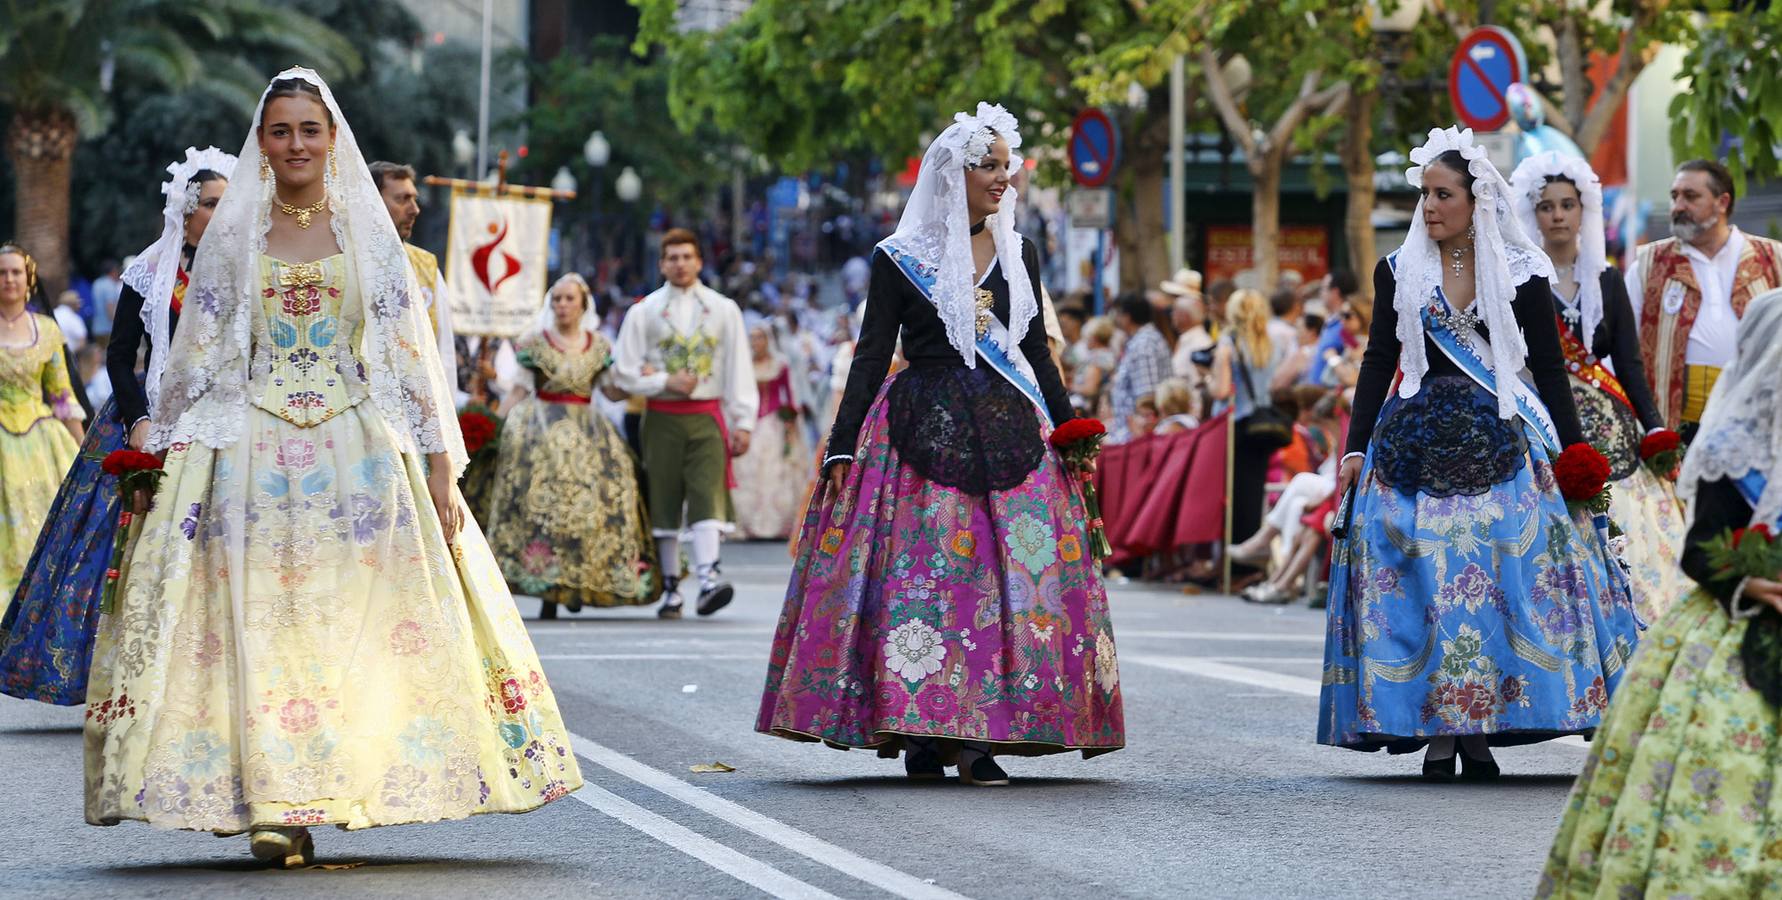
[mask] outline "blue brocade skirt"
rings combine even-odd
[[[84,704],[93,645],[99,618],[99,608],[117,526],[119,499],[116,479],[102,471],[102,457],[127,445],[127,429],[116,420],[115,404],[110,399],[97,411],[77,458],[61,484],[25,572],[0,623],[0,694],[65,706]]]
[[[1626,573],[1608,551],[1606,516],[1572,515],[1554,482],[1551,453],[1523,422],[1498,419],[1496,398],[1464,376],[1432,377],[1414,398],[1390,397],[1383,409],[1355,490],[1348,534],[1333,547],[1318,741],[1357,750],[1415,751],[1437,735],[1486,735],[1493,746],[1531,743],[1595,730],[1644,626],[1635,613]]]

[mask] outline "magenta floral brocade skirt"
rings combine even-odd
[[[1031,756],[1078,750],[1086,757],[1123,748],[1124,728],[1117,658],[1106,594],[1086,539],[1083,505],[1054,451],[1047,449],[1037,468],[1012,489],[977,496],[931,481],[902,461],[889,436],[887,393],[898,376],[889,379],[868,413],[855,463],[839,499],[820,486],[802,524],[797,561],[775,637],[756,730],[794,740],[824,742],[839,748],[874,748],[885,757],[899,754],[905,734],[990,742],[998,754]]]

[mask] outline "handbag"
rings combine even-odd
[[[1233,344],[1237,362],[1232,366],[1242,378],[1243,385],[1253,401],[1253,413],[1236,422],[1237,430],[1234,443],[1240,448],[1252,452],[1272,453],[1289,446],[1293,437],[1293,421],[1256,394],[1241,350],[1234,339]]]

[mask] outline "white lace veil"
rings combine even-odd
[[[1531,240],[1540,241],[1541,235],[1535,211],[1551,178],[1564,178],[1574,185],[1579,193],[1582,209],[1579,231],[1579,252],[1573,273],[1580,289],[1577,304],[1585,344],[1589,346],[1605,314],[1600,277],[1607,266],[1602,184],[1586,159],[1556,151],[1547,151],[1528,158],[1518,165],[1510,180],[1518,220]]]
[[[538,333],[542,334],[554,330],[555,316],[552,306],[552,296],[558,288],[567,283],[579,286],[586,300],[586,309],[579,324],[585,331],[596,334],[600,333],[601,318],[595,310],[596,305],[592,290],[584,278],[579,273],[569,272],[559,277],[546,292],[541,308],[524,334]]]
[[[1711,392],[1696,437],[1688,449],[1676,485],[1679,496],[1690,503],[1693,520],[1693,503],[1699,482],[1740,477],[1755,469],[1768,477],[1764,491],[1754,508],[1751,523],[1775,524],[1782,515],[1782,471],[1777,470],[1782,458],[1782,290],[1772,290],[1752,300],[1738,324],[1735,357],[1722,373]]]
[[[186,219],[196,208],[198,186],[190,181],[201,170],[213,171],[227,179],[232,179],[237,158],[213,146],[201,151],[188,146],[184,158],[166,166],[171,178],[160,186],[165,198],[163,213],[163,230],[155,242],[135,256],[120,278],[143,298],[141,317],[151,347],[144,387],[149,409],[153,410],[159,397],[162,374],[165,370],[171,335],[171,295],[176,282],[184,247]]]
[[[965,190],[966,166],[981,162],[997,135],[1003,138],[1011,151],[1010,169],[1017,172],[1023,161],[1015,152],[1021,145],[1018,121],[1001,106],[980,102],[975,114],[957,113],[953,122],[932,142],[923,157],[916,184],[895,232],[880,244],[895,248],[937,272],[932,294],[950,343],[959,351],[967,367],[976,367],[977,318],[975,268],[970,245],[970,222]],[[1039,307],[1022,258],[1022,241],[1015,229],[1017,192],[1011,184],[987,224],[994,236],[997,259],[1011,292],[1007,351],[1013,353]]]
[[[328,86],[314,71],[299,67],[284,70],[273,80],[298,79],[316,86],[336,128],[331,161],[324,167],[324,182],[335,242],[350,257],[357,287],[342,314],[347,323],[364,325],[356,357],[365,370],[371,401],[393,430],[402,453],[447,453],[455,477],[468,461],[452,404],[453,396],[406,252],[371,177],[352,130]],[[212,217],[192,267],[180,328],[174,336],[171,356],[178,362],[167,368],[158,404],[153,408],[150,449],[190,441],[217,448],[230,446],[243,433],[249,402],[250,369],[266,372],[272,362],[260,294],[260,256],[264,254],[275,188],[257,141],[261,113],[258,109],[240,155],[245,162]]]
[[[1486,148],[1475,143],[1472,130],[1432,129],[1426,143],[1409,154],[1414,165],[1405,175],[1412,187],[1422,188],[1424,170],[1446,151],[1457,150],[1465,159],[1473,181],[1475,243],[1472,261],[1476,288],[1475,304],[1489,332],[1500,416],[1507,419],[1516,416],[1516,395],[1512,387],[1525,366],[1526,346],[1512,308],[1516,288],[1534,276],[1552,277],[1552,266],[1544,251],[1527,236],[1511,211],[1511,188],[1487,157]],[[1394,308],[1398,316],[1397,335],[1402,344],[1400,397],[1415,396],[1428,369],[1421,309],[1433,301],[1443,280],[1439,247],[1426,231],[1421,198],[1413,215],[1410,231],[1398,254]]]

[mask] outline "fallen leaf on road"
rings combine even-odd
[[[736,771],[735,767],[729,765],[722,762],[715,762],[708,764],[700,764],[691,766],[690,771],[697,774],[730,773]]]

